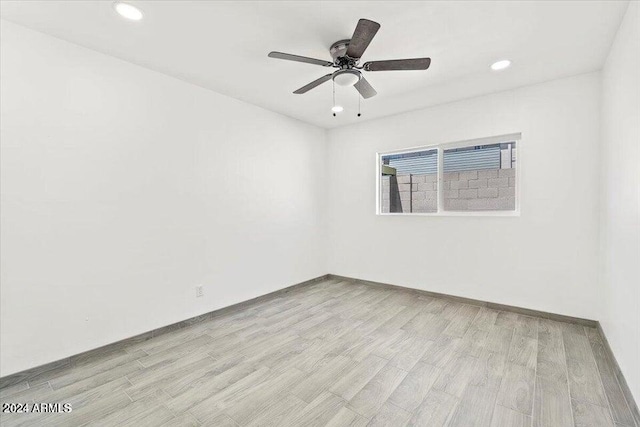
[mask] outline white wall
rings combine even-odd
[[[601,150],[602,168],[602,214],[601,218],[603,274],[602,278],[604,303],[601,318],[601,323],[619,364],[636,400],[640,401],[640,192],[640,79],[640,8],[638,2],[630,2],[628,10],[619,30],[603,70],[602,87],[602,145]]]
[[[592,319],[596,318],[598,290],[598,228],[599,74],[592,73],[412,112],[329,131],[328,179],[329,271],[337,274]],[[521,169],[521,217],[467,217],[375,216],[376,177],[376,152],[506,134],[522,132],[522,140],[518,147],[518,164]]]
[[[326,273],[322,228],[323,212],[325,131],[183,82],[2,21],[1,38],[1,205],[1,376],[64,357],[285,287]],[[194,286],[204,283],[205,296],[196,300]]]

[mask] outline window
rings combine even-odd
[[[510,214],[518,211],[517,194],[517,178],[516,157],[519,134],[443,145],[378,155],[379,179],[379,214],[460,214],[477,212]]]

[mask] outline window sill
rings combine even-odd
[[[520,210],[514,211],[475,211],[471,212],[459,211],[448,211],[428,213],[383,213],[379,212],[375,214],[378,216],[414,216],[437,217],[520,217]]]

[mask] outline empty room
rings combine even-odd
[[[209,426],[640,427],[640,1],[382,1],[0,0],[0,426]]]

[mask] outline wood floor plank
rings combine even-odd
[[[567,369],[566,360],[563,346],[539,346],[538,348],[536,374],[537,376],[554,378],[559,381],[567,382]]]
[[[350,409],[346,407],[342,407],[336,414],[333,418],[330,419],[326,425],[326,427],[363,427],[367,425],[369,421],[365,418],[356,413]]]
[[[299,413],[295,414],[283,421],[282,425],[301,426],[324,426],[343,408],[346,403],[345,401],[329,392],[322,392],[303,409]]]
[[[387,365],[379,371],[349,402],[348,407],[366,418],[372,418],[377,413],[408,373],[391,365]]]
[[[408,423],[411,417],[411,413],[388,402],[387,401],[372,419],[368,425],[370,427],[403,427]]]
[[[603,344],[597,340],[593,340],[590,342],[600,376],[614,421],[619,424],[633,427],[634,423],[633,416],[629,408],[623,393],[617,380],[613,366],[609,359]]]
[[[489,334],[488,331],[480,329],[474,325],[471,325],[461,340],[459,346],[457,347],[457,351],[463,354],[467,354],[472,356],[477,357],[481,354],[484,348],[486,340]]]
[[[476,317],[472,323],[477,329],[487,332],[491,331],[494,326],[499,312],[495,310],[484,307],[482,307]]]
[[[421,427],[425,426],[434,427],[443,427],[447,425],[458,403],[456,398],[446,393],[432,389],[427,395],[423,401],[414,413],[408,424],[411,426]]]
[[[511,363],[507,363],[505,374],[501,386],[498,398],[498,404],[510,409],[518,411],[526,415],[532,415],[532,410],[534,393],[535,373],[534,369]]]
[[[396,354],[389,362],[392,366],[395,366],[405,371],[410,371],[429,349],[433,345],[433,341],[431,341],[419,336],[410,336],[405,344],[399,350]]]
[[[570,359],[581,361],[589,361],[593,359],[591,349],[586,335],[580,335],[564,332],[563,337],[566,357]]]
[[[255,384],[259,384],[269,376],[270,372],[268,369],[263,367],[250,373],[229,385],[213,393],[186,393],[167,402],[167,406],[175,413],[183,412],[188,410],[193,415],[201,422],[205,422],[223,413],[219,408],[226,402],[243,395],[249,392]]]
[[[344,374],[349,372],[357,366],[356,362],[347,357],[341,356],[336,356],[327,364],[311,375],[302,380],[292,388],[291,393],[297,396],[306,402],[310,402],[317,398],[323,391],[327,390],[337,382]]]
[[[402,329],[412,334],[418,335],[429,340],[435,340],[445,329],[449,325],[450,321],[442,317],[426,312],[420,312],[402,327]]]
[[[470,381],[475,364],[476,358],[468,355],[458,354],[443,368],[441,373],[433,386],[436,390],[444,392],[457,397],[461,397],[467,385]]]
[[[558,323],[547,319],[538,319],[538,340],[540,346],[555,348],[559,347],[563,347],[563,341],[562,330]]]
[[[375,355],[368,355],[363,361],[359,363],[352,369],[344,374],[330,389],[330,391],[345,400],[350,400],[389,362]]]
[[[506,354],[495,353],[485,349],[481,355],[475,360],[474,366],[470,375],[469,384],[474,386],[485,387],[491,390],[497,391],[500,389],[506,366]]]
[[[294,385],[298,383],[305,377],[305,373],[293,368],[276,376],[253,387],[250,391],[239,398],[229,402],[222,408],[225,413],[230,416],[233,420],[242,425],[246,425],[253,420],[261,417],[270,408],[279,404],[274,400],[274,395],[288,392]],[[286,410],[283,407],[282,411]]]
[[[567,359],[569,386],[570,394],[573,399],[601,406],[607,406],[607,401],[596,366],[595,361],[591,360],[587,361],[582,361],[571,359]]]
[[[536,377],[535,404],[534,402],[533,427],[560,426],[571,426],[573,422],[571,403],[568,386],[566,378],[559,378],[555,376],[544,377],[540,376]]]
[[[252,382],[258,382],[268,374],[269,370],[265,367],[257,368],[249,364],[241,363],[220,373],[213,377],[200,379],[194,387],[175,389],[167,386],[168,392],[172,398],[166,404],[170,409],[176,413],[187,411],[192,407],[212,397],[225,390],[233,390],[244,387],[250,387]]]
[[[245,425],[252,427],[264,427],[271,426],[275,427],[283,425],[283,422],[294,414],[298,413],[306,407],[307,403],[295,396],[286,392],[281,394],[277,394],[267,401],[263,408],[255,415],[251,417],[252,421]]]
[[[457,351],[463,339],[442,334],[436,339],[421,359],[423,362],[442,368],[446,366],[458,353]]]
[[[493,352],[502,353],[507,354],[510,348],[511,341],[514,334],[514,330],[509,328],[500,327],[496,326],[490,331],[485,343],[485,348]]]
[[[469,384],[466,388],[454,412],[448,427],[469,427],[473,426],[482,427],[489,427],[491,422],[498,393],[498,389],[484,386],[477,386]]]
[[[531,427],[531,417],[522,414],[518,412],[508,408],[498,405],[496,405],[491,423],[491,427]]]
[[[464,336],[468,329],[480,310],[480,308],[476,306],[467,305],[463,305],[458,310],[455,315],[443,331],[444,334],[455,336],[460,338]]]
[[[537,357],[537,340],[515,332],[512,340],[507,359],[509,363],[517,364],[532,369],[536,369]]]
[[[414,411],[422,402],[436,380],[439,376],[442,370],[432,365],[427,364],[423,362],[419,362],[406,376],[390,396],[388,401],[395,405],[408,411]]]
[[[575,421],[575,425],[581,427],[615,427],[607,408],[580,401],[572,400],[573,416]]]

